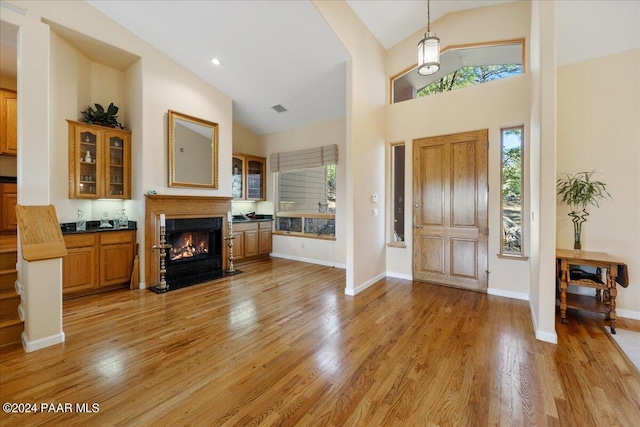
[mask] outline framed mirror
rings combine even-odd
[[[170,110],[168,114],[169,156],[169,187],[179,187],[218,188],[218,124]]]

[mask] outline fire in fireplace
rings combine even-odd
[[[169,257],[170,261],[174,261],[183,259],[194,258],[205,256],[209,253],[209,233],[201,231],[193,231],[195,232],[175,233],[172,235],[176,236],[169,242],[172,246],[169,253]]]

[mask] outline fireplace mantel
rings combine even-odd
[[[147,287],[153,286],[159,282],[159,253],[152,247],[159,242],[160,224],[160,214],[165,214],[166,219],[223,217],[223,235],[226,236],[227,230],[227,214],[231,209],[231,197],[209,196],[163,195],[145,195],[145,283]],[[223,259],[223,268],[227,268],[227,259],[226,246],[223,245],[224,254]]]

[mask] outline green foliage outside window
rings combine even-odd
[[[421,97],[444,92],[501,79],[522,73],[522,66],[518,64],[509,64],[505,65],[471,66],[464,67],[430,84],[418,92],[417,97]]]

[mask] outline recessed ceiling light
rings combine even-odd
[[[217,58],[214,58],[210,61],[215,65],[217,66],[221,65],[221,61]]]

